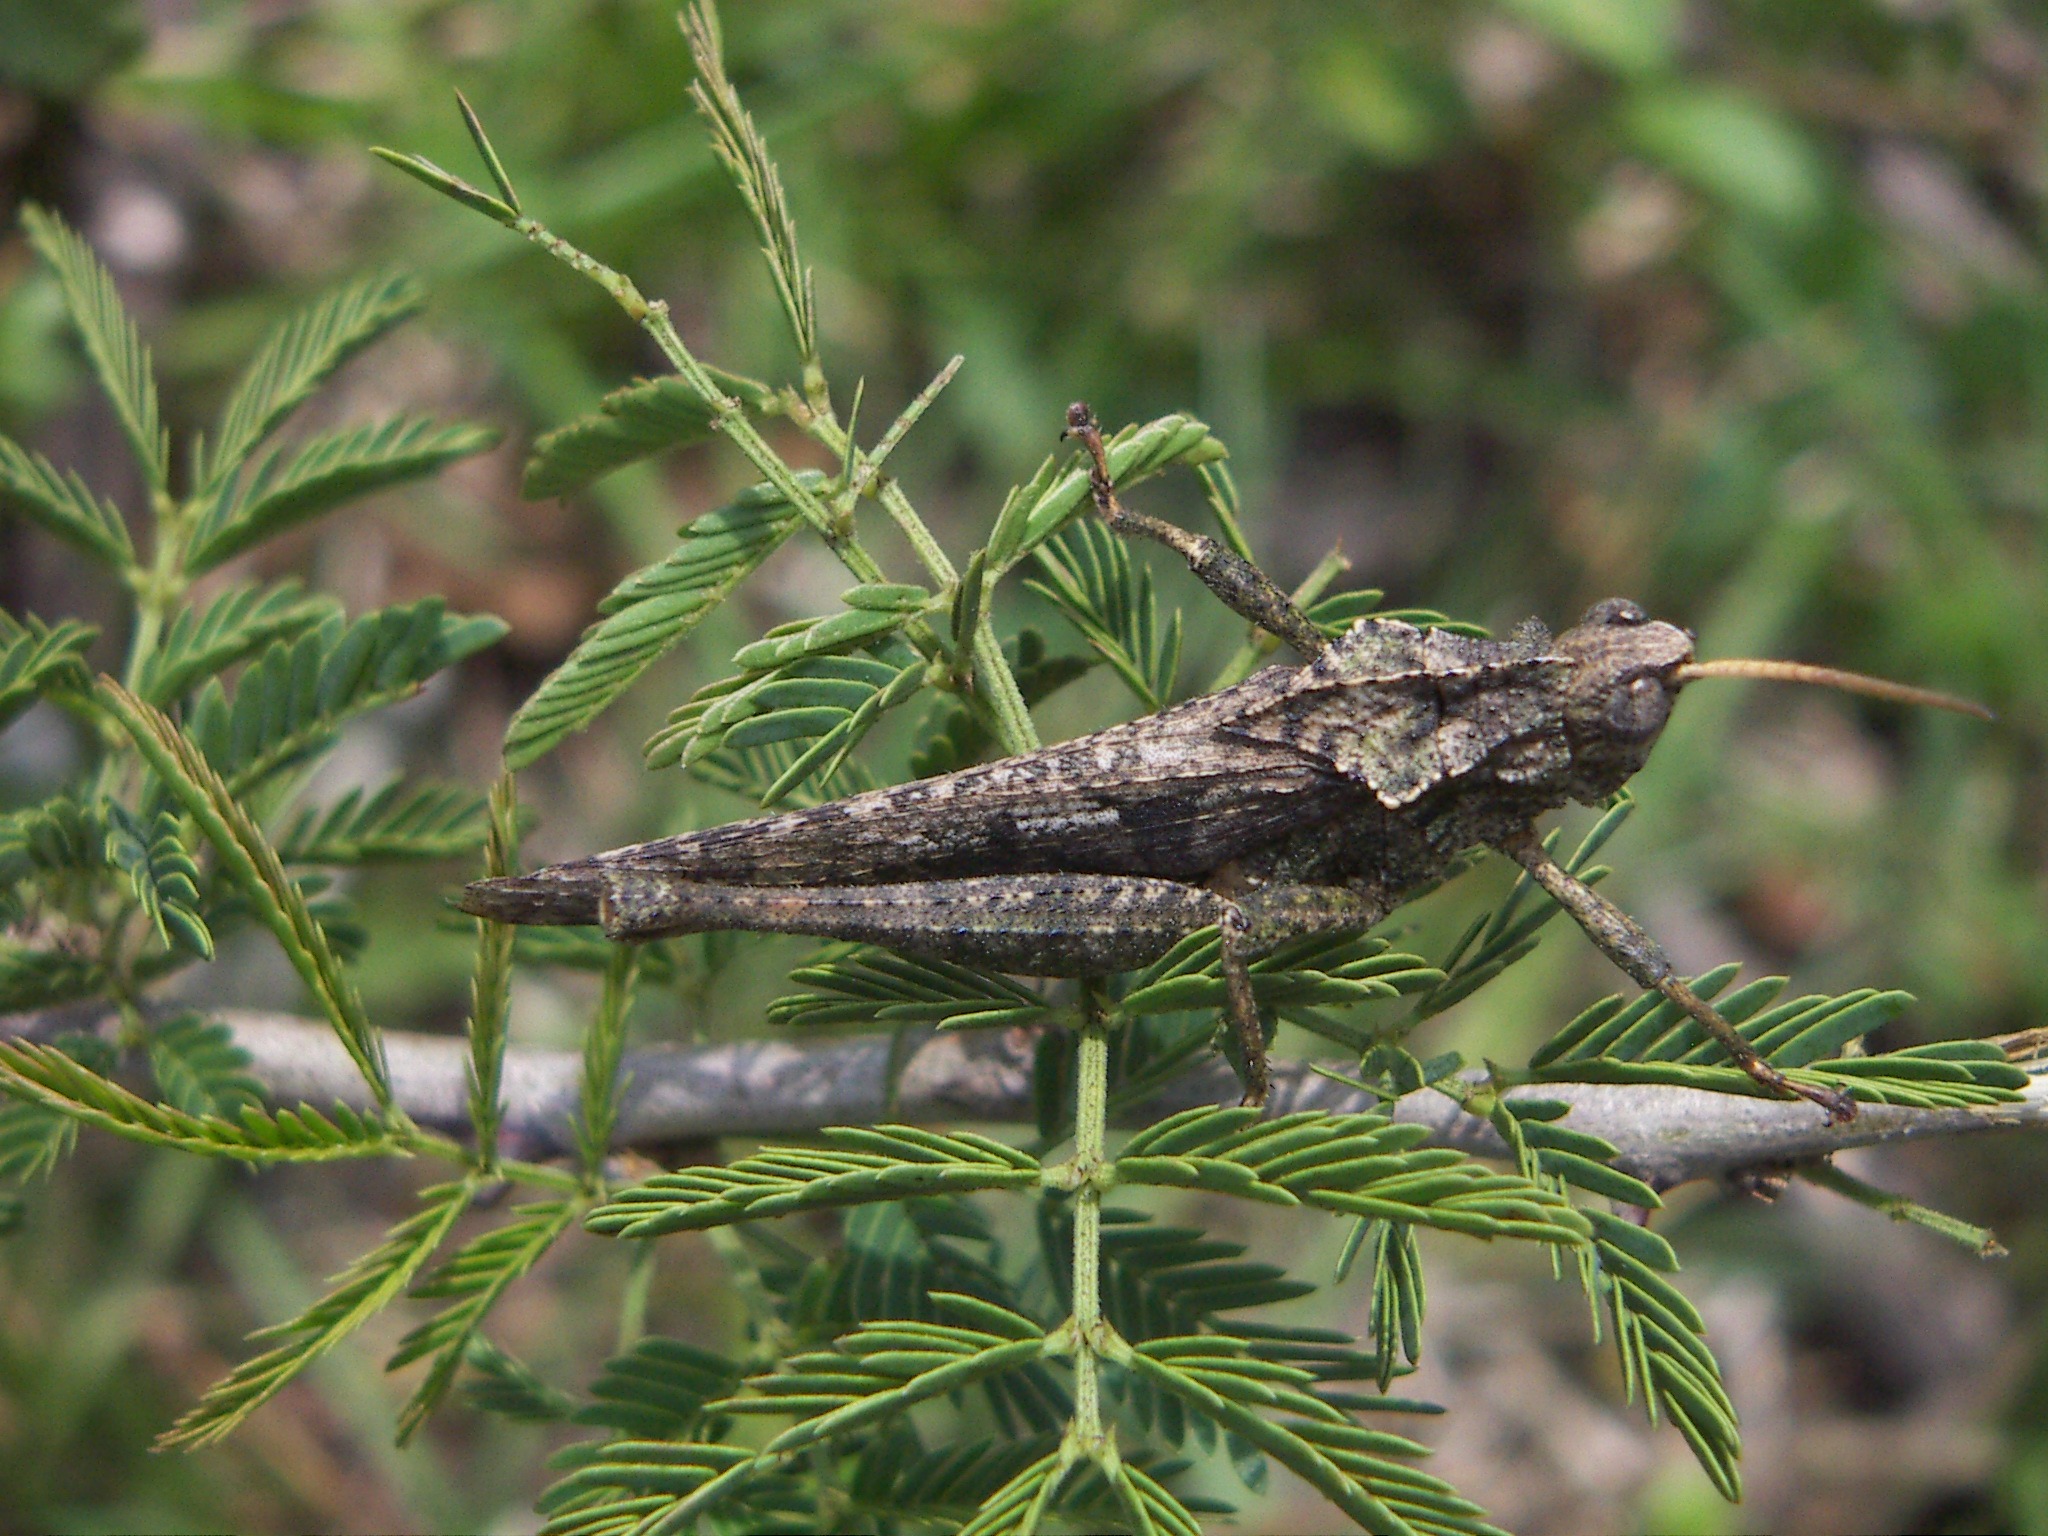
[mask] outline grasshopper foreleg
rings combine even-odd
[[[1576,921],[1602,953],[1641,986],[1661,994],[1702,1025],[1749,1077],[1779,1096],[1804,1098],[1824,1109],[1830,1124],[1854,1119],[1858,1107],[1847,1093],[1797,1084],[1763,1059],[1728,1021],[1678,977],[1661,946],[1632,918],[1563,868],[1547,852],[1532,828],[1499,842],[1500,850],[1516,861]]]
[[[1172,549],[1184,557],[1195,575],[1232,610],[1288,643],[1305,659],[1312,660],[1327,648],[1328,640],[1282,588],[1258,568],[1209,536],[1194,534],[1174,524],[1124,508],[1115,492],[1099,427],[1090,407],[1078,402],[1068,409],[1066,436],[1079,438],[1090,457],[1090,490],[1099,515],[1118,535],[1147,537]]]

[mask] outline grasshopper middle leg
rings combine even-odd
[[[1233,895],[1179,882],[1142,877],[1077,874],[1010,875],[861,886],[745,886],[699,882],[655,871],[622,869],[604,872],[599,916],[610,938],[633,941],[715,930],[778,932],[873,943],[911,955],[1027,975],[1061,977],[1111,973],[1152,963],[1189,934],[1213,925],[1221,929],[1228,1018],[1246,1059],[1246,1104],[1263,1104],[1269,1085],[1264,1039],[1249,976],[1249,962],[1280,943],[1312,932],[1369,927],[1384,912],[1347,889],[1291,885],[1261,887]]]
[[[1797,1084],[1765,1060],[1716,1009],[1678,977],[1660,945],[1633,919],[1563,868],[1547,852],[1532,828],[1498,844],[1574,919],[1603,953],[1638,984],[1661,994],[1702,1025],[1750,1078],[1779,1096],[1804,1098],[1823,1108],[1830,1124],[1852,1120],[1858,1111],[1854,1098],[1845,1093]]]

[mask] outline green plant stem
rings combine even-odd
[[[1846,1173],[1827,1161],[1802,1165],[1796,1172],[1806,1181],[1898,1221],[1918,1224],[1986,1258],[2003,1257],[2008,1253],[1990,1230],[1917,1203],[1905,1196],[1880,1189]]]
[[[790,503],[861,583],[886,582],[886,572],[849,529],[842,527],[829,506],[807,487],[757,431],[741,403],[728,395],[678,336],[664,302],[648,300],[629,278],[593,258],[530,217],[520,217],[510,227],[601,288],[653,339],[668,361],[711,411],[715,424],[769,483]],[[985,615],[977,625],[972,648],[976,675],[983,685],[984,706],[1005,750],[1017,754],[1039,744],[1017,686]],[[954,580],[952,565],[897,488],[890,484],[880,493],[884,505],[907,531],[912,524],[923,533],[911,540],[937,581]],[[927,623],[916,621],[904,632],[927,657],[947,657],[948,648]]]
[[[1076,1345],[1074,1364],[1076,1383],[1074,1413],[1068,1437],[1090,1456],[1099,1455],[1104,1439],[1100,1399],[1099,1365],[1104,1346],[1111,1331],[1102,1314],[1100,1290],[1101,1176],[1104,1170],[1109,1047],[1106,1009],[1098,981],[1084,980],[1084,1021],[1081,1027],[1077,1058],[1073,1168],[1077,1179],[1073,1228],[1072,1323]]]
[[[1041,744],[1020,689],[1002,652],[985,604],[975,618],[970,649],[974,672],[988,717],[1006,754],[1015,755],[1034,750]],[[896,481],[884,478],[875,493],[878,501],[892,519],[935,584],[943,590],[957,581],[959,572]],[[956,355],[895,423],[870,456],[855,449],[850,453],[857,488],[873,484],[886,457],[957,371],[962,359]],[[833,453],[848,457],[849,439],[833,415],[820,412],[807,424],[815,437]]]

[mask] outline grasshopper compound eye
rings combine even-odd
[[[1612,736],[1618,740],[1631,742],[1652,739],[1660,733],[1668,719],[1676,689],[1659,677],[1644,674],[1629,681],[1610,696],[1606,712],[1606,725]]]

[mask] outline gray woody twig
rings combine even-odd
[[[911,1040],[894,1108],[883,1106],[890,1037],[870,1036],[809,1044],[762,1041],[628,1053],[618,1144],[641,1147],[718,1137],[803,1134],[823,1126],[883,1120],[1024,1122],[1032,1118],[1031,1041],[1015,1032],[935,1034],[926,1030]],[[1571,1104],[1570,1124],[1618,1147],[1617,1165],[1661,1188],[1759,1166],[1804,1161],[1856,1147],[1995,1129],[2048,1126],[2048,1076],[2036,1075],[2021,1101],[1974,1109],[1918,1110],[1869,1105],[1849,1124],[1829,1127],[1809,1104],[1672,1087],[1553,1084],[1513,1092]],[[253,1072],[280,1102],[368,1104],[355,1068],[326,1025],[291,1015],[224,1009],[216,1014],[251,1058]],[[514,1049],[505,1066],[506,1136],[523,1156],[544,1156],[569,1149],[583,1063],[576,1052]],[[385,1036],[397,1101],[421,1124],[457,1134],[467,1126],[467,1044],[458,1037],[392,1031]],[[1432,1142],[1495,1157],[1505,1150],[1490,1126],[1431,1089],[1400,1100],[1395,1117],[1430,1127]],[[1353,1111],[1374,1106],[1365,1096],[1296,1065],[1275,1063],[1273,1110]],[[1157,1114],[1201,1102],[1234,1102],[1239,1088],[1219,1062],[1186,1074],[1146,1107]],[[0,1022],[0,1032],[44,1036],[95,1022],[72,1011]]]

